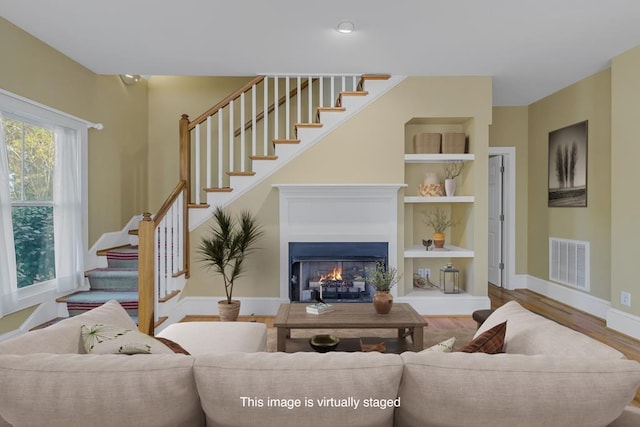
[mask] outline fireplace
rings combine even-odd
[[[292,302],[309,302],[320,298],[326,302],[371,302],[374,290],[364,279],[366,268],[374,268],[381,263],[386,269],[388,265],[388,242],[289,242],[289,297]]]

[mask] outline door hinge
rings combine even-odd
[[[505,219],[505,218],[504,214],[500,214],[499,219],[500,221],[504,221]]]
[[[504,166],[500,166],[500,173],[504,174],[503,173],[505,172],[505,168]]]
[[[504,263],[500,262],[502,263],[499,263],[499,268],[500,270],[504,270]]]

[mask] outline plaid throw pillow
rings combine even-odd
[[[506,329],[506,321],[505,321],[484,332],[458,351],[470,353],[479,352],[490,354],[502,353]]]

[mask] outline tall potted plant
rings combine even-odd
[[[233,218],[224,208],[218,207],[213,214],[213,223],[210,234],[202,238],[198,251],[207,269],[214,271],[222,276],[225,289],[226,299],[217,302],[221,321],[236,321],[240,310],[240,301],[232,299],[235,280],[243,274],[246,258],[255,248],[256,242],[262,237],[263,233],[254,216],[249,211],[243,211],[238,218]]]

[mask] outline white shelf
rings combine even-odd
[[[470,161],[474,160],[474,154],[405,154],[405,163],[440,163],[458,161]]]
[[[405,248],[404,253],[405,258],[474,258],[474,251],[472,250],[451,245],[447,245],[442,249],[432,249],[428,251],[421,245],[416,245],[409,248]]]
[[[476,200],[474,196],[456,196],[448,197],[444,196],[440,197],[435,197],[431,196],[429,197],[411,196],[407,196],[403,198],[405,203],[472,203]]]

